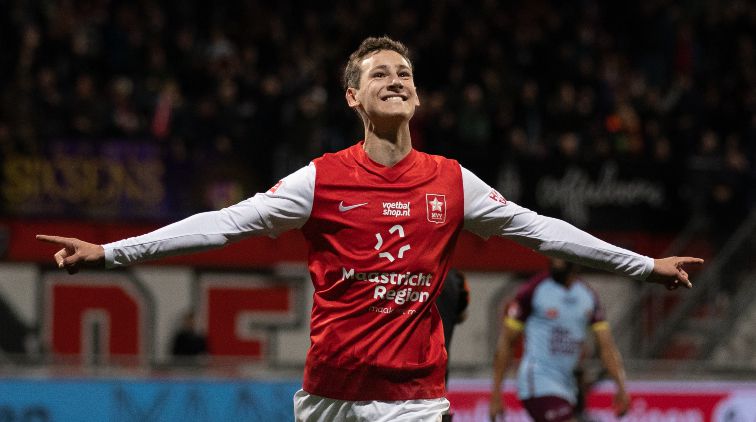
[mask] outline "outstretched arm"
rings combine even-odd
[[[465,228],[485,238],[495,235],[505,237],[545,255],[620,274],[636,279],[663,284],[672,289],[684,285],[688,287],[692,286],[683,266],[687,264],[701,264],[703,259],[688,257],[670,257],[656,260],[606,242],[562,220],[540,215],[535,212],[508,201],[500,194],[472,173],[462,168],[465,209]]]
[[[314,191],[315,167],[311,164],[285,178],[274,188],[265,193],[259,193],[253,197],[222,210],[200,213],[143,235],[102,245],[97,245],[74,238],[44,235],[38,235],[37,239],[59,245],[63,248],[55,254],[55,264],[73,274],[82,266],[91,266],[107,268],[128,265],[152,259],[195,252],[221,247],[232,241],[255,235],[265,235],[274,236],[284,231],[301,227],[308,219],[311,211]]]

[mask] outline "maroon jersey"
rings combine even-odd
[[[312,394],[344,400],[400,400],[443,397],[444,393],[444,376],[446,360],[442,324],[434,303],[449,266],[449,261],[463,222],[463,191],[461,169],[456,161],[413,151],[398,164],[389,168],[376,163],[366,156],[361,143],[347,149],[315,160],[316,176],[312,212],[303,230],[310,247],[309,268],[315,287],[311,325],[311,344],[307,357],[303,389]]]

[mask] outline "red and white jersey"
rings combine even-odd
[[[505,236],[545,254],[642,279],[653,270],[653,260],[602,241],[562,221],[539,215],[509,201],[453,160],[412,150],[402,161],[389,168],[371,161],[360,144],[333,154],[327,154],[279,182],[267,192],[218,211],[202,213],[141,236],[104,245],[108,266],[126,265],[150,259],[221,246],[233,240],[252,235],[272,235],[300,227],[309,245],[309,270],[315,288],[311,326],[311,344],[307,357],[303,389],[312,394],[342,400],[402,400],[443,397],[446,355],[440,318],[433,304],[449,266],[449,260],[462,227],[486,238],[492,235]]]
[[[339,153],[326,155],[314,161],[316,177],[312,212],[303,230],[310,247],[309,265],[315,288],[311,327],[311,344],[305,369],[304,390],[318,395],[349,400],[396,400],[442,397],[446,358],[441,320],[434,303],[447,270],[455,242],[463,226],[464,198],[460,166],[454,161],[413,151],[395,166],[388,168],[372,162],[359,145]]]

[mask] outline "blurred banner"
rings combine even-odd
[[[627,383],[631,400],[630,411],[621,420],[627,422],[721,422],[752,421],[756,415],[756,382],[721,382],[669,381],[647,382],[636,381]],[[488,420],[488,406],[490,394],[490,380],[452,382],[448,396],[451,403],[455,422],[475,422]],[[588,398],[587,406],[588,420],[599,422],[618,421],[612,409],[613,383],[603,383],[595,388]],[[510,381],[506,387],[503,395],[507,410],[505,422],[527,422],[531,420],[516,398],[514,386]]]
[[[210,153],[180,160],[173,154],[167,154],[159,143],[141,140],[61,140],[49,143],[44,153],[33,156],[7,156],[2,162],[2,177],[0,193],[5,215],[19,217],[60,217],[80,219],[129,219],[133,220],[179,218],[200,210],[220,208],[255,194],[245,175],[219,170],[225,164],[209,158]],[[496,185],[506,198],[547,215],[564,219],[580,227],[592,230],[673,230],[686,220],[686,210],[675,206],[679,189],[674,174],[661,174],[660,166],[636,161],[629,163],[619,161],[572,163],[561,160],[550,162],[530,161],[523,159],[519,165],[504,173]]]
[[[79,140],[58,140],[46,144],[47,150],[37,155],[14,155],[6,157],[2,162],[2,201],[6,214],[20,216],[63,216],[83,218],[157,218],[168,215],[173,205],[169,204],[166,167],[162,159],[159,146],[149,142],[114,140],[86,141]],[[191,189],[190,185],[181,189]]]
[[[617,161],[571,162],[563,160],[553,160],[549,162],[537,162],[524,160],[499,181],[499,188],[505,197],[546,215],[566,220],[579,227],[594,230],[668,230],[678,228],[682,222],[687,221],[686,211],[675,206],[678,202],[679,185],[674,174],[664,173],[660,166],[640,161],[627,162]]]

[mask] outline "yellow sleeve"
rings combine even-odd
[[[604,330],[609,329],[609,323],[606,321],[600,321],[595,323],[591,325],[591,327],[593,331],[600,331]]]
[[[524,328],[524,324],[523,322],[516,319],[510,317],[506,317],[504,320],[505,325],[509,328],[516,331],[522,331]]]

